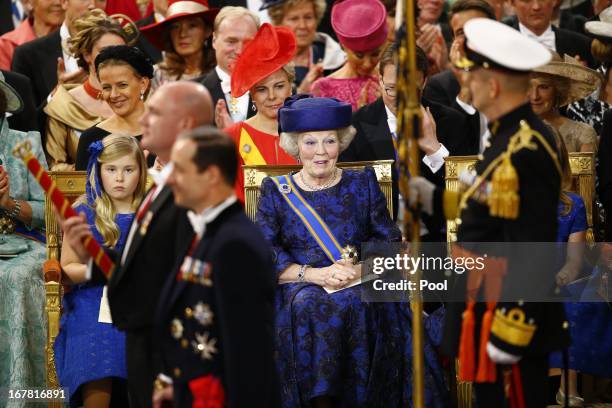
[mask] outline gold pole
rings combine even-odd
[[[418,208],[411,211],[408,204],[409,190],[408,183],[409,177],[415,177],[419,175],[419,149],[417,141],[420,136],[422,117],[416,79],[416,41],[415,37],[416,25],[414,0],[403,0],[403,13],[398,13],[399,18],[404,15],[405,35],[402,36],[399,51],[399,71],[397,83],[398,95],[398,128],[400,169],[399,184],[401,192],[404,198],[404,233],[411,243],[411,254],[414,258],[420,255],[420,216]],[[418,408],[424,408],[424,385],[423,310],[423,306],[419,284],[421,277],[421,271],[417,269],[410,276],[413,289],[409,294],[412,313],[413,363],[413,407]]]

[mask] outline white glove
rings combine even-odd
[[[421,203],[423,212],[433,216],[433,194],[436,186],[425,178],[421,177],[411,177],[409,181],[409,204],[412,208],[419,202]]]
[[[521,358],[521,356],[517,356],[506,352],[501,350],[495,346],[491,342],[487,342],[487,353],[493,362],[500,364],[513,364],[518,362]]]

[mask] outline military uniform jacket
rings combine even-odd
[[[274,296],[276,281],[270,249],[260,231],[245,215],[239,203],[233,203],[208,224],[201,240],[194,240],[190,249],[164,285],[157,310],[155,334],[156,345],[161,357],[162,371],[173,379],[175,407],[191,407],[199,384],[207,392],[219,395],[218,389],[222,387],[226,407],[279,407],[279,396],[273,352]]]
[[[458,243],[491,242],[503,243],[522,242],[555,242],[557,231],[557,212],[560,190],[560,175],[555,165],[555,160],[540,141],[533,137],[536,149],[522,149],[511,156],[511,161],[518,174],[520,203],[518,216],[515,220],[490,216],[489,206],[472,198],[467,201],[467,206],[460,213],[461,222],[457,232]],[[518,346],[491,334],[489,341],[501,350],[514,355],[535,355],[561,349],[570,341],[565,327],[563,307],[561,303],[524,303],[517,300],[516,304],[499,303],[496,309],[505,313],[514,309],[523,311],[526,321],[531,321],[537,328],[528,345]],[[480,176],[493,160],[506,151],[511,137],[516,134],[522,121],[541,134],[556,154],[557,149],[555,139],[543,122],[534,114],[529,105],[525,104],[510,112],[489,125],[492,136],[490,145],[485,151],[482,160],[477,163],[475,171]],[[551,270],[547,257],[535,254],[527,259],[524,255],[512,257],[511,245],[503,246],[508,262],[508,268],[503,290],[509,285],[532,285],[534,280],[554,282],[553,276],[539,276]],[[465,309],[465,303],[450,303],[445,326],[442,345],[444,352],[451,356],[456,356],[461,331],[462,313]],[[434,194],[434,211],[443,211],[443,190],[437,189]],[[480,325],[485,308],[483,304],[476,304],[476,339],[480,332]],[[466,294],[466,279],[465,273],[456,280],[454,290]],[[520,287],[514,287],[514,291],[521,291]]]

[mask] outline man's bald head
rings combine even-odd
[[[186,81],[177,81],[175,82],[167,83],[158,88],[146,103],[146,109],[141,121],[143,129],[142,147],[157,155],[164,164],[169,160],[170,152],[178,134],[184,131],[205,125],[211,125],[213,118],[212,98],[206,88],[198,83]]]

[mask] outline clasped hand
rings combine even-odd
[[[349,284],[357,278],[360,271],[360,265],[353,265],[350,261],[340,260],[329,266],[321,268],[316,268],[310,271],[313,275],[313,281],[320,286],[335,290],[340,289]],[[310,272],[307,269],[306,274]]]

